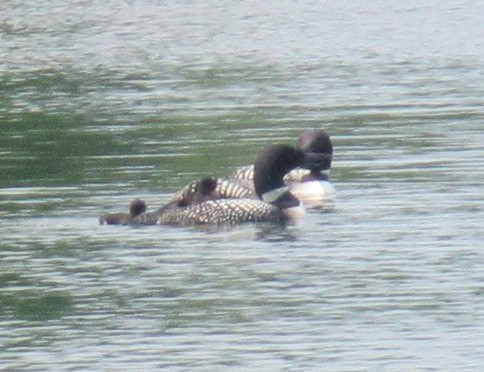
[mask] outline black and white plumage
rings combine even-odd
[[[324,141],[320,142],[318,146],[314,145],[315,141],[306,143],[306,137],[301,136],[298,150],[285,144],[269,146],[260,153],[253,166],[245,170],[245,176],[253,187],[247,187],[236,177],[229,179],[216,179],[207,177],[197,182],[193,182],[175,194],[167,204],[152,212],[148,212],[130,216],[126,219],[110,219],[113,223],[139,225],[152,225],[156,224],[169,225],[228,224],[262,221],[289,221],[300,218],[304,212],[300,202],[288,189],[283,180],[288,173],[299,167],[308,169],[303,177],[307,177],[317,173],[321,175],[321,170],[329,169],[331,162],[332,148],[329,136],[325,134],[329,140],[330,152],[327,145],[323,150]],[[307,138],[316,138],[316,134],[310,134]],[[114,215],[103,215],[107,218]]]
[[[232,197],[240,198],[245,197],[253,197],[256,193],[252,190],[241,187],[235,182],[221,179],[217,179],[210,177],[206,177],[198,181],[194,181],[174,194],[169,202],[155,211],[143,214],[132,220],[132,224],[147,225],[153,225],[157,223],[161,216],[171,216],[175,211],[179,211],[191,206],[199,205],[206,201],[221,199]]]
[[[312,166],[304,168],[300,167],[291,171],[284,176],[284,183],[288,186],[290,191],[307,206],[312,207],[319,207],[324,202],[333,200],[336,192],[329,180],[329,173],[332,161],[333,147],[330,137],[326,132],[316,129],[309,129],[300,133],[298,140],[297,147],[309,156],[319,156],[319,161],[314,163]],[[250,165],[237,168],[234,172],[230,174],[229,179],[242,183],[249,188],[254,188],[254,165]]]
[[[198,181],[192,182],[174,194],[168,203],[153,212],[144,213],[131,221],[132,224],[144,225],[165,224],[201,224],[210,219],[206,216],[215,209],[223,210],[217,207],[224,204],[216,202],[209,208],[203,203],[209,201],[239,199],[257,199],[254,188],[248,188],[235,181],[226,179],[206,177]]]
[[[322,130],[312,129],[301,132],[298,138],[297,148],[309,154],[321,154],[325,155],[320,162],[310,168],[297,168],[287,173],[283,179],[287,182],[303,182],[306,175],[306,180],[311,174],[315,178],[327,180],[329,171],[331,166],[333,150],[332,142],[328,134]],[[254,174],[254,165],[249,165],[245,166],[239,167],[229,175],[229,179],[238,180],[253,180]],[[253,182],[250,186],[253,187]]]
[[[245,197],[232,196],[215,198],[184,206],[179,206],[175,203],[161,211],[156,224],[165,225],[188,225],[211,224],[237,224],[247,222],[269,221],[280,222],[299,218],[303,214],[301,205],[298,199],[288,192],[283,182],[284,175],[292,169],[305,164],[307,158],[303,152],[287,145],[274,145],[268,147],[261,152],[256,160],[254,167],[254,180],[257,199],[248,191]],[[226,185],[231,184],[227,181]]]
[[[242,198],[256,198],[257,196],[254,189],[244,187],[244,185],[238,182],[233,182],[235,181],[221,178],[212,178],[208,177],[198,181],[194,181],[174,194],[169,203],[176,203],[180,206],[186,206],[203,200],[192,200],[202,195],[206,196],[210,193],[210,199]],[[205,183],[205,187],[207,185],[209,179],[213,181],[211,187],[206,187],[205,190],[201,190],[201,184]]]
[[[286,221],[298,214],[302,214],[299,200],[287,191],[282,180],[285,174],[292,169],[305,164],[306,158],[303,152],[286,145],[274,145],[266,148],[259,155],[255,163],[255,188],[249,189],[232,180],[216,179],[207,177],[197,182],[193,182],[175,194],[167,204],[153,212],[143,213],[129,220],[131,225],[188,225],[211,224],[236,224],[244,222],[271,221]]]
[[[222,199],[208,200],[198,204],[194,204],[184,208],[168,210],[157,219],[157,224],[164,225],[189,225],[212,224],[236,224],[244,222],[275,221],[284,221],[284,216],[280,209],[270,204],[257,199],[242,198],[240,199],[233,198],[231,199]]]

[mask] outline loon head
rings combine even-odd
[[[139,199],[134,199],[130,204],[130,213],[132,217],[135,217],[145,212],[147,208],[147,206],[145,202],[143,200]]]
[[[317,172],[330,169],[333,152],[333,146],[329,135],[324,131],[317,129],[308,129],[299,134],[297,145],[299,149],[305,152],[308,157],[318,158],[319,160],[313,162],[312,166],[307,168],[313,172]]]

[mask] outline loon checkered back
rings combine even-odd
[[[284,216],[281,210],[271,204],[263,202],[257,199],[240,198],[242,199],[222,199],[210,200],[179,209],[173,209],[166,212],[159,216],[156,224],[167,225],[188,225],[211,224],[236,224],[246,222],[272,221],[276,222],[284,220]]]
[[[189,220],[194,224],[202,223],[207,218],[202,218],[203,213],[207,213],[211,210],[207,207],[202,210],[193,211],[193,206],[197,206],[207,201],[222,199],[237,199],[241,198],[252,199],[258,198],[253,189],[247,188],[237,182],[225,179],[207,177],[197,181],[192,182],[174,194],[168,203],[154,211],[142,214],[129,220],[129,224],[140,225],[154,225],[163,222],[163,224],[189,224]],[[200,214],[199,218],[195,217],[198,212]]]
[[[241,184],[232,180],[217,178],[218,179],[210,178],[215,183],[213,187],[210,191],[212,199],[235,198],[256,198],[255,190],[245,187]],[[183,203],[183,201],[191,200],[198,192],[197,186],[200,186],[200,183],[209,178],[205,178],[200,181],[194,181],[174,194],[169,202]],[[193,204],[189,202],[184,205]]]

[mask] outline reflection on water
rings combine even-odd
[[[9,1],[0,3],[0,199],[0,368],[21,370],[70,369],[109,370],[123,369],[276,370],[479,370],[484,349],[482,224],[483,130],[482,24],[478,4],[466,2],[423,5],[415,0],[394,6],[382,2],[275,5],[222,2],[184,4],[179,2],[49,2],[45,3]],[[167,201],[175,190],[200,176],[225,176],[237,166],[251,163],[262,146],[275,142],[294,143],[301,129],[320,127],[331,133],[336,150],[331,177],[338,192],[335,205],[327,210],[311,212],[300,226],[249,225],[223,229],[99,226],[96,218],[102,213],[126,209],[132,199],[139,196],[153,209]]]

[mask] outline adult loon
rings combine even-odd
[[[309,154],[287,145],[273,145],[264,149],[257,158],[254,165],[254,189],[258,199],[252,197],[250,190],[245,191],[247,195],[241,197],[236,195],[232,196],[217,194],[218,181],[209,191],[211,196],[199,203],[191,203],[187,205],[171,202],[157,211],[158,218],[156,223],[160,225],[189,225],[212,224],[236,224],[246,222],[268,221],[281,222],[295,222],[304,214],[304,210],[299,200],[289,192],[283,181],[283,176],[296,167],[303,166],[309,168],[321,164],[322,158],[319,154]],[[238,190],[242,190],[243,186],[238,186]],[[139,221],[143,220],[143,216],[140,216]]]
[[[332,160],[333,148],[330,136],[324,131],[317,129],[309,129],[300,133],[298,139],[297,148],[308,154],[320,154],[320,161],[305,169],[300,167],[289,172],[284,178],[284,183],[288,186],[290,191],[308,207],[319,207],[326,202],[334,200],[336,192],[329,180],[329,172]],[[248,188],[254,188],[253,177],[254,179],[254,166],[251,165],[238,168],[229,176],[229,179],[236,180]]]
[[[148,212],[126,218],[119,218],[123,214],[103,215],[100,220],[109,221],[113,224],[150,225],[189,225],[212,224],[236,224],[246,222],[269,221],[295,223],[304,213],[304,209],[298,199],[289,192],[283,181],[283,176],[296,167],[303,166],[309,168],[316,166],[325,160],[323,155],[306,153],[287,145],[272,145],[263,150],[258,156],[254,165],[254,190],[248,189],[232,181],[209,178],[205,178],[188,186],[175,194],[171,201],[154,212]]]
[[[161,224],[182,225],[236,223],[258,221],[296,221],[304,212],[299,200],[289,192],[283,181],[284,176],[292,170],[298,167],[303,167],[310,169],[324,167],[328,155],[309,151],[305,152],[287,145],[273,145],[263,150],[259,155],[253,167],[253,188],[247,188],[232,180],[207,178],[194,182],[175,194],[167,204],[154,211],[124,218],[124,214],[113,214],[103,215],[100,220],[112,224],[152,225]]]

